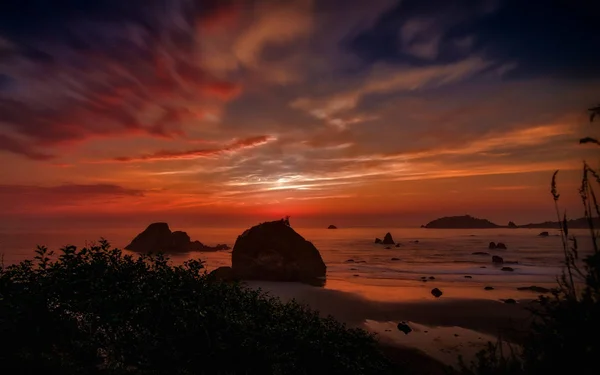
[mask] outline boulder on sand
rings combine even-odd
[[[285,281],[296,281],[321,284],[318,281],[326,276],[326,266],[321,257],[320,253],[312,243],[306,240],[293,229],[286,220],[278,220],[257,225],[247,230],[237,238],[232,253],[232,268],[235,275],[241,279],[254,280]]]
[[[154,253],[163,252],[167,253],[176,252],[203,251],[207,251],[228,250],[230,248],[226,245],[218,245],[214,247],[207,246],[198,241],[191,241],[189,236],[186,232],[180,231],[171,232],[167,223],[161,222],[157,222],[149,225],[144,231],[137,235],[125,249],[137,252],[150,252]]]
[[[391,234],[389,232],[385,234],[384,238],[382,243],[385,244],[390,245],[394,245],[395,243],[393,239]]]
[[[435,288],[431,290],[431,294],[435,297],[438,298],[443,294],[441,290],[437,288]]]
[[[412,328],[405,322],[400,322],[399,324],[398,322],[397,329],[400,331],[406,334],[410,334],[408,333],[412,332]]]

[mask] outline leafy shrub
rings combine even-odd
[[[45,247],[39,247],[34,261],[26,261],[0,270],[0,324],[2,348],[0,360],[4,373],[123,374],[384,374],[391,368],[385,357],[381,354],[373,337],[361,330],[348,328],[331,318],[321,318],[317,313],[295,302],[283,303],[259,291],[248,289],[240,285],[215,281],[204,273],[202,261],[192,260],[181,266],[172,266],[165,255],[143,255],[136,257],[125,255],[102,240],[99,244],[78,250],[74,247],[65,247],[54,261]]]
[[[460,366],[460,373],[471,375],[538,374],[560,373],[597,374],[600,370],[600,342],[597,335],[600,330],[600,234],[595,224],[600,217],[600,206],[594,189],[600,185],[600,173],[584,161],[581,185],[579,191],[584,208],[584,215],[587,221],[593,252],[580,261],[577,237],[570,235],[566,213],[561,216],[558,206],[559,196],[556,181],[558,170],[552,175],[551,190],[560,224],[565,268],[558,280],[558,286],[550,297],[541,295],[537,301],[537,306],[532,309],[533,317],[530,331],[522,346],[522,352],[506,355],[498,350],[500,346],[491,344],[488,348],[478,353],[476,360],[469,365],[461,361]],[[590,137],[584,137],[579,142],[600,145],[597,139]],[[600,114],[600,105],[591,109],[590,121]]]

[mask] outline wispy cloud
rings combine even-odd
[[[272,136],[257,136],[249,138],[237,140],[221,148],[202,149],[198,149],[179,151],[162,150],[149,154],[136,157],[118,157],[114,159],[114,161],[121,162],[137,162],[175,160],[191,160],[209,157],[221,154],[230,153],[263,145],[277,139]]]

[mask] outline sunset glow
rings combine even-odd
[[[565,208],[578,217],[581,211],[576,193],[582,157],[594,159],[596,150],[577,145],[577,140],[591,131],[585,110],[600,97],[597,54],[582,61],[585,42],[567,23],[551,25],[556,14],[537,14],[527,4],[517,13],[512,2],[488,1],[447,11],[444,2],[426,8],[415,1],[376,0],[365,2],[315,1],[171,1],[163,7],[150,7],[141,13],[133,1],[126,11],[141,16],[105,18],[93,13],[84,19],[57,8],[55,20],[38,13],[0,16],[0,219],[6,226],[17,219],[58,216],[83,219],[124,217],[141,221],[162,216],[196,218],[245,216],[260,220],[288,214],[308,221],[317,218],[339,218],[352,224],[351,217],[378,217],[398,224],[417,225],[441,215],[470,213],[506,223],[509,219],[522,223],[552,219],[553,208],[548,186],[553,171],[559,168]],[[18,17],[31,17],[41,22],[26,32],[18,26]],[[530,45],[542,34],[553,50]],[[502,33],[522,33],[522,38],[502,39]],[[581,43],[581,50],[571,46],[561,52],[561,43]],[[137,20],[147,16],[151,29]],[[595,66],[592,76],[586,67]],[[584,81],[577,74],[586,72]]]

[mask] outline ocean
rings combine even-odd
[[[552,287],[561,271],[563,262],[561,241],[557,230],[550,230],[550,237],[539,237],[540,229],[464,229],[370,228],[342,228],[333,230],[317,228],[293,228],[300,234],[315,245],[320,252],[327,266],[327,281],[324,288],[359,294],[370,299],[386,301],[431,298],[428,290],[442,284],[446,289],[445,294],[450,297],[479,298],[514,298],[532,296],[529,291],[516,291],[517,287],[534,285]],[[123,248],[138,233],[145,229],[106,228],[86,231],[57,231],[0,233],[0,251],[5,265],[14,263],[34,257],[33,251],[37,245],[45,245],[54,251],[67,244],[83,246],[104,236],[115,247]],[[171,228],[175,230],[185,230],[193,240],[199,240],[208,245],[225,243],[233,247],[235,240],[246,228]],[[208,271],[231,264],[231,255],[229,251],[214,252],[196,252],[172,255],[171,259],[177,265],[190,258],[199,258],[203,260]],[[583,229],[572,233],[578,236],[581,256],[592,251],[588,233]],[[518,262],[509,265],[514,271],[503,271],[491,262],[491,255],[499,255],[507,262]],[[386,232],[390,232],[400,247],[374,244],[375,237],[383,238]],[[507,250],[487,250],[490,241],[506,243]],[[484,284],[495,288],[493,292],[483,290]],[[490,255],[473,255],[474,252],[488,252]]]
[[[293,227],[296,231],[317,246],[327,266],[327,281],[322,288],[295,283],[249,282],[250,287],[257,288],[285,300],[295,299],[352,326],[362,327],[374,333],[383,341],[393,345],[413,347],[447,364],[454,365],[459,355],[469,360],[489,341],[494,341],[501,329],[514,328],[510,322],[528,322],[527,302],[537,297],[539,292],[517,289],[532,286],[554,288],[563,266],[563,251],[558,230],[548,230],[551,236],[539,238],[540,229],[464,229],[460,230],[409,228],[351,228],[330,229]],[[83,246],[104,236],[113,246],[122,248],[144,228],[104,228],[86,231],[0,232],[0,252],[6,265],[33,258],[36,245],[45,245],[54,251],[68,244]],[[184,230],[194,239],[209,245],[225,243],[233,247],[235,240],[246,228],[214,228],[172,227],[172,230]],[[207,271],[231,264],[231,251],[220,251],[171,255],[172,262],[177,265],[190,258],[203,259]],[[588,231],[575,230],[571,233],[578,237],[580,257],[592,252]],[[401,247],[374,244],[375,237],[382,238],[389,231]],[[514,271],[508,272],[491,262],[492,255],[501,256]],[[414,330],[409,336],[395,329],[399,321],[406,321]],[[506,243],[507,250],[487,250],[491,241]],[[439,288],[444,293],[439,299],[431,295],[432,288]],[[505,304],[503,299],[514,298],[518,304]],[[473,252],[486,252],[490,255],[474,255]]]

